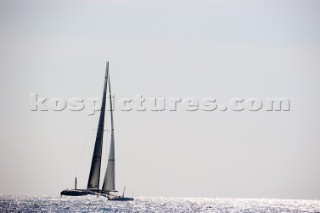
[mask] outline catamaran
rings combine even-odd
[[[124,196],[125,188],[124,189],[122,196],[115,194],[118,192],[115,188],[115,145],[113,115],[111,95],[111,88],[109,70],[109,61],[106,65],[106,70],[103,90],[102,103],[99,120],[97,132],[90,171],[87,185],[87,189],[77,189],[77,180],[75,177],[75,188],[70,190],[64,190],[59,194],[62,196],[74,196],[97,195],[101,195],[106,197],[110,200],[121,201],[127,201],[134,200],[134,198]],[[106,172],[104,178],[103,184],[100,190],[100,175],[102,155],[103,139],[104,134],[105,114],[107,98],[107,90],[109,90],[110,115],[111,127],[111,133],[109,155]]]

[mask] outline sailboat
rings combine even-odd
[[[106,70],[103,90],[102,103],[99,120],[97,132],[94,149],[92,157],[91,166],[87,185],[87,189],[77,189],[77,180],[75,177],[75,188],[70,190],[64,190],[59,194],[62,196],[74,196],[97,195],[101,195],[108,198],[109,200],[122,201],[127,201],[134,200],[134,198],[124,196],[125,188],[124,189],[122,196],[116,195],[115,182],[115,147],[114,128],[112,104],[111,95],[111,88],[109,70],[109,61],[106,65]],[[107,99],[107,88],[109,91],[110,114],[111,128],[111,133],[109,155],[106,172],[104,178],[102,188],[100,188],[100,175],[102,155],[103,139],[104,133],[105,115]]]

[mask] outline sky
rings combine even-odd
[[[35,93],[42,98],[61,98],[67,100],[74,97],[86,99],[101,97],[106,60],[110,61],[112,90],[116,98],[133,97],[137,94],[147,97],[182,98],[215,98],[218,103],[225,103],[236,97],[247,99],[286,98],[290,100],[290,111],[231,111],[188,111],[181,109],[174,111],[127,111],[115,110],[116,187],[120,191],[126,186],[128,195],[141,196],[192,197],[261,198],[320,199],[320,130],[320,113],[318,109],[320,102],[320,28],[319,1],[305,0],[236,1],[228,0],[147,1],[139,0],[104,1],[100,0],[86,1],[0,0],[0,93],[1,97],[0,124],[0,194],[46,195],[58,195],[61,190],[73,187],[74,176],[78,176],[78,188],[85,188],[88,178],[97,125],[98,113],[90,117],[87,111],[31,111],[30,95]],[[108,143],[104,147],[102,175],[104,175],[108,149]]]

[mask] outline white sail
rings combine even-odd
[[[87,186],[88,189],[99,190],[100,170],[101,164],[102,148],[103,144],[104,126],[106,98],[107,85],[108,81],[108,76],[109,62],[107,62],[105,79],[103,92],[102,105],[100,114],[98,127],[94,150],[92,158],[92,162]]]
[[[115,188],[115,163],[114,142],[114,138],[115,137],[111,136],[111,139],[109,156],[106,173],[105,176],[104,183],[102,189],[104,191],[110,192],[111,191],[116,191]]]
[[[108,84],[109,90],[110,113],[111,125],[111,133],[110,148],[108,162],[102,189],[104,191],[110,192],[111,191],[116,191],[115,188],[115,153],[114,134],[114,130],[113,115],[113,111],[111,95],[111,91],[110,76],[109,76],[108,80],[109,86]]]

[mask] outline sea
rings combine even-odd
[[[320,200],[292,200],[270,199],[238,199],[216,198],[175,198],[153,197],[139,197],[132,201],[122,202],[124,201],[109,201],[104,197],[89,196],[81,197],[64,197],[60,198],[59,196],[22,196],[0,195],[0,212],[149,212],[201,212],[243,212],[247,213],[254,212],[292,212],[296,213],[301,212],[320,212]]]

